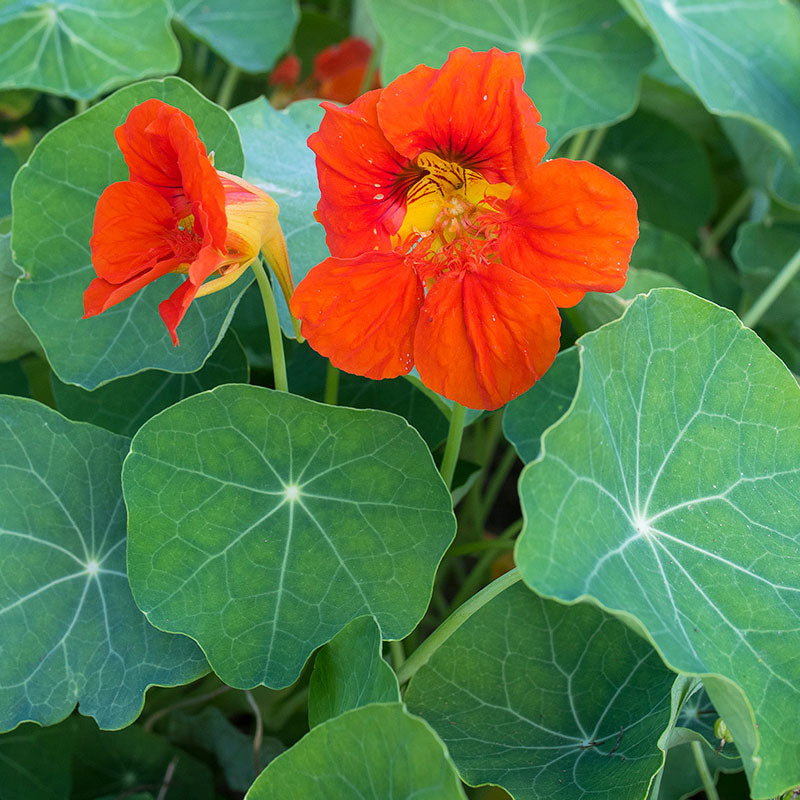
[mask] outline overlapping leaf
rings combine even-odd
[[[220,677],[231,685],[246,687],[262,682],[277,688],[293,683],[312,650],[331,639],[350,620],[369,613],[375,617],[384,638],[402,638],[413,629],[427,606],[437,565],[455,532],[450,498],[419,435],[398,416],[322,405],[299,397],[252,386],[225,386],[184,400],[146,423],[136,436],[124,470],[124,490],[129,513],[128,567],[135,598],[152,622],[163,629],[187,633],[200,643]]]
[[[28,719],[50,725],[67,716],[79,701],[82,713],[94,716],[102,727],[115,728],[130,724],[140,712],[145,690],[152,684],[175,685],[193,680],[208,669],[196,645],[184,637],[167,635],[152,627],[134,604],[128,584],[125,563],[125,514],[120,485],[120,467],[128,449],[128,440],[92,426],[70,422],[51,410],[28,399],[5,397],[0,400],[0,604],[0,730],[7,730]]]
[[[432,0],[397,0],[391,3],[369,0],[369,8],[385,43],[381,75],[388,81],[422,63],[439,68],[452,49],[463,45],[479,52],[494,47],[520,53],[526,73],[526,89],[541,113],[551,147],[555,148],[572,131],[608,124],[628,115],[635,106],[641,73],[653,56],[649,38],[610,0],[561,0],[556,5],[546,0],[457,0]]]
[[[245,276],[229,288],[194,302],[180,326],[181,347],[174,347],[157,311],[158,303],[167,297],[180,281],[178,275],[165,276],[121,304],[96,317],[83,321],[83,293],[95,274],[91,264],[89,247],[94,209],[98,198],[108,184],[129,176],[114,138],[114,128],[123,122],[133,106],[153,96],[178,107],[192,116],[208,149],[214,150],[216,166],[234,174],[241,172],[242,156],[236,127],[226,113],[180,79],[170,78],[160,81],[149,81],[129,86],[45,135],[14,183],[13,257],[27,275],[17,284],[13,302],[38,337],[56,374],[64,381],[92,389],[105,382],[150,368],[181,372],[197,371],[224,333],[237,300],[250,280]]]
[[[797,673],[800,632],[800,466],[800,387],[778,359],[728,311],[679,290],[661,289],[635,300],[622,320],[582,338],[580,387],[569,413],[545,434],[541,458],[526,468],[520,490],[527,523],[517,547],[517,562],[525,580],[542,593],[568,600],[590,595],[608,608],[639,620],[671,666],[687,672],[711,675],[704,680],[712,700],[734,734],[756,797],[772,796],[798,782],[796,755],[800,738],[793,722],[800,695]]]
[[[38,341],[26,323],[20,316],[12,302],[12,293],[17,280],[22,275],[22,271],[15,265],[11,257],[10,240],[10,234],[0,235],[0,330],[3,334],[0,338],[0,361],[12,360],[28,352],[38,349]]]

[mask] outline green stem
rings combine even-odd
[[[497,499],[499,493],[506,481],[510,472],[517,460],[517,455],[513,446],[509,445],[491,479],[482,500],[478,528],[479,533],[482,533],[489,515]]]
[[[76,115],[81,113],[87,110],[89,106],[89,101],[85,99],[77,99],[75,103],[75,111]]]
[[[800,271],[800,249],[794,255],[784,266],[742,317],[742,321],[745,326],[752,328],[758,323],[764,314],[790,282]]]
[[[463,624],[476,612],[501,592],[521,579],[519,572],[515,568],[494,581],[472,598],[457,609],[437,628],[430,635],[408,658],[397,672],[398,682],[402,685],[411,679],[421,667],[425,665],[436,650]]]
[[[590,130],[586,129],[579,132],[574,136],[570,142],[569,147],[567,151],[566,158],[573,160],[579,159],[580,155],[589,136]]]
[[[749,187],[740,195],[705,238],[702,243],[700,252],[703,257],[710,257],[715,255],[719,244],[740,218],[751,206],[753,199],[753,190]]]
[[[714,780],[709,770],[703,751],[701,743],[697,741],[691,741],[691,747],[698,772],[702,781],[704,791],[708,800],[719,800],[719,796],[716,789]]]
[[[454,402],[450,417],[450,422],[443,460],[440,471],[447,487],[451,488],[454,473],[460,450],[466,413],[466,408]]]
[[[240,71],[236,66],[229,64],[220,86],[217,98],[217,104],[226,109],[230,107],[231,102],[234,90],[239,79]]]
[[[470,555],[486,551],[506,550],[513,548],[513,543],[502,539],[498,538],[484,539],[453,546],[447,551],[447,556],[452,557]]]
[[[260,290],[265,311],[268,329],[272,361],[275,388],[280,391],[288,392],[288,383],[281,328],[276,304],[270,281],[260,261],[256,259],[251,264]]]
[[[608,128],[602,127],[594,130],[581,156],[581,160],[589,161],[593,161],[606,135]]]
[[[405,660],[405,654],[402,641],[396,640],[389,640],[389,646],[394,669],[397,672],[401,667]]]
[[[305,705],[306,705],[310,689],[306,686],[293,694],[281,705],[270,716],[264,723],[267,728],[273,732],[281,730],[286,722]]]
[[[325,387],[324,390],[324,403],[331,405],[337,405],[340,371],[329,362],[327,366]]]

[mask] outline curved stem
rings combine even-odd
[[[217,104],[226,109],[230,107],[233,94],[235,88],[240,74],[240,70],[230,63],[223,78],[217,97]]]
[[[702,781],[704,791],[708,800],[719,800],[719,796],[717,792],[714,780],[709,770],[703,751],[701,743],[697,741],[691,741],[691,747],[698,772]]]
[[[573,160],[577,160],[580,156],[590,132],[589,128],[576,133],[570,142],[566,155],[566,158]]]
[[[593,161],[606,135],[608,128],[606,127],[602,127],[594,130],[581,156],[581,160],[589,161]]]
[[[730,207],[702,242],[700,250],[702,256],[710,257],[716,254],[718,245],[740,218],[749,208],[753,201],[753,188],[747,188]]]
[[[455,402],[451,411],[450,422],[443,460],[441,465],[440,472],[448,489],[451,488],[454,473],[460,450],[466,413],[466,408]]]
[[[751,328],[757,324],[768,309],[790,282],[800,271],[800,250],[798,250],[763,291],[750,308],[741,318],[744,325]]]
[[[147,731],[152,731],[156,723],[161,719],[176,710],[203,703],[231,690],[231,686],[223,685],[210,692],[200,695],[193,696],[176,702],[157,711],[152,714],[144,721],[143,728]]]
[[[265,311],[268,329],[275,386],[276,390],[288,392],[288,384],[282,334],[275,300],[270,281],[260,261],[256,258],[251,265],[260,290]]]
[[[521,579],[520,572],[515,568],[494,581],[473,597],[458,608],[410,655],[397,672],[398,681],[401,685],[411,679],[441,645],[463,624],[476,612],[497,595]]]
[[[340,371],[329,362],[327,366],[325,387],[324,390],[324,403],[331,405],[336,405],[338,400],[338,392]]]

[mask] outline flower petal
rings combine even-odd
[[[543,286],[558,305],[568,307],[578,302],[587,291],[614,292],[624,285],[631,252],[638,235],[637,205],[634,197],[622,182],[598,167],[587,162],[556,159],[540,165],[528,180],[517,186],[508,200],[499,204],[500,211],[508,217],[507,227],[498,242],[503,262]]]
[[[423,288],[413,269],[398,254],[369,252],[352,259],[329,258],[311,270],[295,290],[291,303],[291,310],[302,322],[302,333],[314,350],[329,358],[334,365],[346,371],[375,379],[396,377],[409,372],[412,365],[412,345],[414,332],[423,298]]]
[[[547,149],[544,129],[538,124],[540,116],[533,103],[523,91],[524,74],[519,55],[494,49],[484,53],[474,53],[464,47],[453,50],[442,68],[438,71],[422,65],[392,81],[383,91],[378,102],[377,115],[384,135],[402,155],[411,160],[427,150],[479,172],[490,183],[515,183],[526,176],[540,161]]]
[[[390,250],[390,237],[399,229],[405,214],[405,192],[397,185],[409,161],[397,153],[384,136],[378,124],[376,110],[380,89],[362,95],[348,107],[340,108],[330,103],[321,103],[326,112],[318,131],[309,137],[308,145],[317,155],[316,161],[321,194],[316,216],[326,229],[328,246],[334,256],[346,258],[376,249]]]
[[[170,297],[159,304],[159,313],[169,332],[174,346],[179,346],[179,341],[176,330],[186,313],[198,290],[198,286],[188,279],[177,287]]]
[[[468,270],[451,272],[436,281],[428,293],[421,312],[414,341],[414,354],[416,366],[423,383],[438,393],[467,407],[478,409],[498,408],[528,389],[548,369],[558,352],[560,332],[560,317],[549,296],[534,282],[498,262]]]

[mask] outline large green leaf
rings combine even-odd
[[[389,3],[378,0],[367,1],[385,46],[380,73],[387,81],[423,62],[433,67],[440,67],[452,49],[463,45],[480,52],[493,47],[520,53],[527,78],[525,87],[541,114],[552,150],[573,131],[612,123],[628,115],[636,105],[640,75],[652,58],[651,41],[613,0],[496,0],[490,4],[479,0],[399,0]]]
[[[800,153],[800,53],[800,13],[794,5],[784,0],[720,0],[699,4],[692,0],[635,0],[647,19],[675,71],[691,86],[711,111],[723,115],[748,118],[769,129],[789,151]]]
[[[229,332],[199,371],[187,374],[177,374],[156,370],[149,370],[110,382],[90,392],[79,387],[63,383],[53,376],[52,387],[57,409],[71,420],[89,422],[121,435],[132,436],[146,420],[162,410],[184,398],[225,383],[248,383],[249,371],[246,356],[234,333]]]
[[[713,180],[709,160],[702,147],[691,135],[664,118],[641,110],[635,116],[610,129],[603,142],[596,159],[597,163],[625,182],[637,199],[640,217],[658,227],[692,240],[697,239],[697,229],[708,221],[715,204]]]
[[[564,800],[591,797],[600,800],[641,800],[664,758],[660,737],[671,725],[671,689],[675,679],[650,645],[613,617],[586,603],[568,607],[536,596],[520,582],[508,586],[477,610],[437,649],[413,679],[405,697],[410,710],[426,719],[443,739],[463,779],[471,785],[492,784],[502,785],[518,800]]]
[[[368,705],[348,712],[316,727],[293,747],[270,763],[247,793],[246,800],[273,800],[277,798],[302,798],[306,800],[429,800],[466,800],[452,763],[442,742],[425,722],[408,714],[400,703]]]
[[[397,680],[394,672],[381,656],[381,639],[380,630],[372,617],[364,616],[353,620],[317,653],[311,678],[308,708],[309,724],[313,727],[346,711],[372,703],[399,702],[400,698]]]
[[[245,156],[244,177],[270,194],[280,207],[279,220],[286,240],[295,284],[299,283],[309,270],[328,256],[324,230],[313,216],[320,195],[313,152],[306,145],[307,137],[317,129],[323,113],[315,100],[295,102],[285,111],[277,111],[262,97],[233,109],[231,114],[239,129]],[[295,335],[283,295],[277,291],[276,296],[283,329],[289,337]]]
[[[0,736],[0,783],[3,800],[67,800],[70,796],[70,761],[74,744],[64,726],[44,728],[29,723],[21,725],[13,731]]]
[[[120,485],[121,463],[128,450],[128,440],[87,424],[70,422],[46,407],[24,398],[1,397],[0,402],[0,622],[0,730],[7,730],[28,719],[50,725],[66,717],[79,701],[81,712],[95,717],[101,726],[112,729],[132,723],[142,707],[144,691],[151,685],[176,685],[195,679],[208,669],[196,645],[185,637],[167,635],[153,628],[134,604],[128,584],[125,562],[125,514]]]
[[[299,18],[299,10],[296,0],[284,0],[268,2],[264,0],[238,0],[233,4],[227,0],[173,0],[175,17],[196,36],[204,41],[230,63],[248,72],[263,72],[269,70],[275,63],[280,55],[287,50]]]
[[[129,513],[128,565],[136,601],[159,628],[187,633],[200,643],[220,677],[232,686],[249,687],[261,682],[275,688],[294,682],[310,653],[357,616],[372,614],[386,639],[402,638],[412,630],[426,609],[437,565],[455,532],[450,498],[420,437],[400,416],[328,406],[255,386],[225,386],[186,399],[147,422],[134,438],[122,479]]]
[[[773,796],[796,782],[800,729],[793,723],[800,696],[796,659],[800,648],[800,464],[800,388],[781,362],[730,312],[680,290],[660,289],[634,301],[622,319],[581,338],[581,380],[571,411],[545,433],[541,458],[526,467],[519,485],[526,524],[517,546],[517,562],[525,580],[538,591],[570,602],[587,595],[644,628],[669,664],[684,672],[702,674],[713,703],[733,732],[756,797]]]
[[[11,242],[16,262],[27,272],[15,289],[14,302],[43,345],[53,369],[61,380],[91,389],[110,380],[151,368],[190,373],[198,369],[223,335],[239,297],[251,280],[246,276],[229,288],[194,302],[180,327],[181,346],[175,348],[158,313],[157,305],[181,282],[178,275],[167,275],[119,305],[94,318],[83,320],[83,293],[95,274],[90,262],[89,242],[95,205],[102,191],[112,182],[127,178],[127,170],[114,138],[114,128],[123,122],[133,106],[154,96],[191,114],[208,149],[215,151],[216,166],[233,173],[241,173],[242,155],[236,128],[226,112],[204,98],[188,84],[176,78],[147,82],[129,86],[47,133],[18,175],[13,187],[14,216]]]
[[[22,275],[22,271],[15,265],[11,256],[10,241],[10,234],[0,235],[0,361],[12,360],[30,351],[39,349],[38,342],[28,325],[20,316],[12,302],[12,293],[17,280]]]
[[[169,26],[170,9],[167,0],[82,0],[70,2],[43,2],[39,0],[6,0],[0,9],[0,87],[29,87],[76,98],[90,99],[117,86],[148,76],[174,72],[180,64],[180,52]]]

